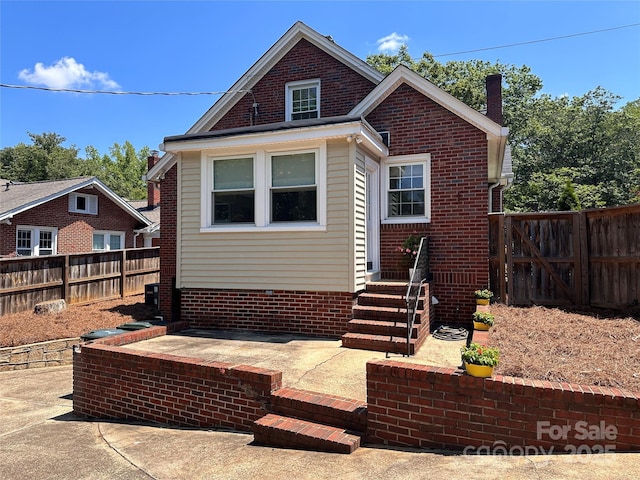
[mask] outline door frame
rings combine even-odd
[[[365,221],[366,223],[365,234],[366,263],[367,281],[379,280],[380,276],[380,164],[368,156],[365,156],[365,165],[366,169],[365,182]]]

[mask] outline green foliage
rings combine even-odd
[[[493,297],[493,293],[488,289],[480,289],[482,290],[478,290],[474,291],[474,297],[477,299],[490,299]]]
[[[513,185],[504,192],[505,209],[511,211],[543,211],[570,208],[595,208],[640,202],[640,99],[628,103],[619,109],[614,109],[619,98],[600,87],[579,97],[570,98],[565,96],[554,98],[548,95],[539,95],[543,82],[525,65],[519,66],[475,60],[440,63],[427,51],[418,59],[412,59],[405,44],[396,55],[377,54],[367,57],[367,62],[387,75],[399,65],[405,65],[476,110],[482,111],[486,109],[485,77],[499,72],[503,77],[503,107],[504,125],[508,127],[515,178]]]
[[[67,140],[55,133],[44,133],[40,135],[29,133],[33,143],[29,146],[23,143],[0,150],[0,178],[16,181],[27,182],[46,180],[55,180],[85,176],[95,176],[121,197],[130,200],[145,199],[147,194],[146,183],[141,179],[147,169],[147,161],[150,151],[148,147],[144,147],[137,152],[131,143],[127,141],[122,146],[116,143],[110,148],[111,155],[101,155],[92,145],[85,149],[86,159],[78,158],[79,150],[74,146],[66,148],[61,145]]]
[[[468,364],[490,366],[495,367],[499,362],[499,349],[495,347],[489,347],[480,345],[474,342],[469,347],[465,346],[461,348],[462,361]]]
[[[493,326],[495,320],[495,316],[492,313],[488,312],[477,311],[472,314],[473,320],[475,322],[482,323],[491,326]]]

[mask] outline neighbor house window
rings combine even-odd
[[[271,209],[270,216],[272,222],[300,222],[317,220],[317,191],[315,170],[316,166],[316,156],[314,152],[299,153],[276,155],[271,155],[271,172],[270,201]]]
[[[384,182],[386,189],[384,201],[385,220],[389,223],[404,223],[429,220],[430,216],[430,160],[428,155],[411,155],[398,157],[389,157],[386,161]]]
[[[18,226],[17,230],[16,251],[17,255],[22,256],[52,255],[56,254],[57,228],[48,227]]]
[[[95,231],[93,232],[93,245],[92,247],[93,251],[102,251],[119,250],[124,248],[124,232]]]
[[[264,149],[257,149],[250,153],[229,157],[210,157],[203,153],[202,159],[201,196],[202,200],[201,223],[202,231],[220,231],[238,229],[258,228],[262,230],[310,230],[326,228],[326,143],[303,143],[297,150],[281,151],[271,151]]]
[[[98,198],[96,195],[92,195],[75,193],[71,193],[69,196],[69,211],[73,213],[82,213],[96,215],[97,213],[98,202]]]
[[[286,85],[286,120],[296,120],[318,118],[320,117],[320,109],[319,105],[320,99],[320,80],[312,80],[301,82],[291,82]]]
[[[212,224],[239,223],[254,223],[255,219],[254,157],[244,157],[246,158],[218,159],[213,161],[213,168],[212,217]]]

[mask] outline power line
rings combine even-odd
[[[240,90],[205,92],[151,92],[119,91],[92,90],[61,88],[45,87],[26,85],[17,85],[0,83],[1,88],[27,89],[34,90],[87,94],[129,95],[148,96],[190,96],[213,95],[222,95],[226,93],[252,93],[251,90]],[[622,29],[640,26],[640,22],[616,27],[566,35],[503,45],[449,53],[432,55],[434,58],[439,57],[451,56],[513,47],[557,40],[606,32]]]
[[[251,90],[237,90],[229,91],[207,92],[146,92],[124,91],[89,90],[63,88],[43,87],[27,85],[0,84],[0,87],[9,88],[38,90],[56,92],[63,92],[89,94],[129,95],[150,96],[187,96],[210,95],[220,95],[231,92],[236,93],[251,93]]]
[[[470,50],[450,53],[433,55],[434,58],[437,57],[451,56],[484,51],[499,49],[545,42],[556,40],[588,35],[610,31],[639,26],[640,23],[636,23],[627,25],[592,31],[547,38],[516,43]]]

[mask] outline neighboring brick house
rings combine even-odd
[[[141,230],[152,225],[151,221],[126,202],[95,177],[83,177],[71,179],[22,183],[3,180],[0,186],[0,257],[66,254],[111,250],[143,246]]]
[[[488,211],[500,211],[500,190],[507,180],[502,171],[508,130],[501,126],[500,76],[488,77],[487,115],[477,112],[402,65],[386,76],[299,21],[279,40],[183,135],[166,137],[161,148],[167,153],[148,171],[147,180],[162,183],[162,212],[160,308],[166,316],[178,316],[196,326],[281,331],[334,336],[345,333],[355,297],[364,290],[368,281],[378,279],[407,279],[396,249],[412,231],[431,238],[431,292],[439,299],[435,317],[445,323],[465,323],[474,309],[473,290],[488,286]]]
[[[143,235],[143,244],[138,246],[151,247],[155,247],[159,246],[160,234],[161,200],[159,183],[148,182],[147,189],[147,200],[131,201],[127,202],[152,223],[148,226],[138,231]],[[154,154],[148,157],[148,169],[151,169],[159,159],[156,151]]]

